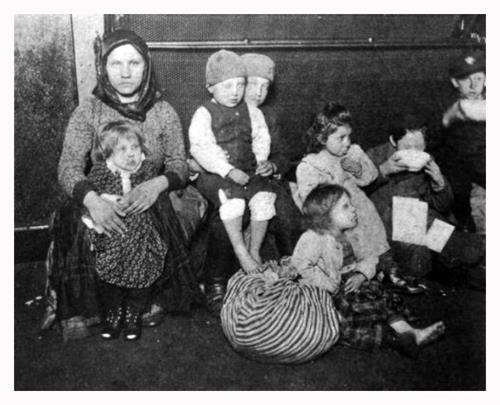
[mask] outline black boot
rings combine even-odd
[[[128,304],[127,304],[125,309],[124,318],[124,336],[125,340],[129,341],[138,340],[141,336],[142,331],[141,324],[141,318],[140,311]]]
[[[108,340],[115,339],[119,337],[122,327],[123,315],[123,311],[122,306],[111,308],[107,310],[106,316],[104,320],[104,324],[103,328],[101,332],[101,337]]]
[[[226,286],[225,282],[217,282],[209,284],[205,287],[205,291],[207,306],[210,311],[213,315],[219,316],[222,307],[223,301],[226,291]]]

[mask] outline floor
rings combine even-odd
[[[291,366],[262,364],[245,358],[234,352],[225,340],[218,321],[203,308],[197,308],[188,316],[167,316],[166,321],[156,328],[145,329],[142,339],[136,342],[104,341],[97,335],[81,340],[63,343],[59,329],[54,328],[42,334],[39,329],[44,301],[34,299],[43,294],[44,270],[42,262],[16,264],[15,269],[15,390],[486,390],[485,293],[460,286],[443,285],[433,282],[428,294],[408,298],[408,303],[421,318],[422,324],[442,319],[446,322],[448,332],[445,338],[424,349],[416,360],[405,358],[392,351],[367,353],[337,346],[320,358],[307,364]]]

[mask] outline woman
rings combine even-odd
[[[184,143],[180,121],[176,112],[161,96],[156,87],[153,73],[150,53],[145,42],[133,32],[119,29],[105,36],[101,44],[98,39],[95,43],[97,83],[92,96],[76,108],[71,117],[66,132],[58,172],[59,182],[70,200],[56,213],[53,226],[53,242],[49,255],[49,281],[52,287],[51,296],[57,299],[57,316],[62,322],[65,339],[88,335],[87,326],[97,320],[99,315],[99,299],[95,287],[94,256],[89,244],[86,230],[79,218],[79,212],[82,205],[87,208],[96,225],[102,227],[107,234],[127,232],[121,217],[143,212],[155,204],[160,218],[159,225],[162,236],[167,243],[168,251],[163,275],[156,284],[155,307],[173,310],[187,310],[192,301],[198,299],[197,283],[193,276],[187,251],[186,228],[181,226],[167,193],[185,187],[188,174]],[[144,135],[146,146],[150,152],[149,157],[157,167],[158,176],[137,186],[124,196],[125,207],[121,209],[98,195],[92,183],[85,176],[95,157],[94,137],[98,128],[104,123],[124,119],[139,127]],[[158,320],[150,319],[152,324],[156,324]]]

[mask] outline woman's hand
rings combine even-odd
[[[385,176],[392,174],[398,173],[404,171],[408,169],[406,165],[401,162],[400,163],[400,159],[395,153],[389,157],[385,162],[381,164],[379,168],[382,175]]]
[[[366,279],[366,278],[363,274],[356,272],[347,280],[344,286],[344,291],[346,294],[348,293],[357,291]]]
[[[246,173],[239,169],[233,167],[227,175],[227,177],[236,183],[243,186],[245,185],[249,182],[250,178]]]
[[[272,175],[276,172],[276,168],[275,164],[269,161],[262,161],[257,164],[256,172],[256,175],[259,175],[263,177],[268,177]]]
[[[106,200],[97,195],[93,190],[84,197],[83,203],[89,211],[90,214],[96,226],[102,228],[105,234],[109,236],[113,234],[119,234],[123,235],[127,230],[126,226],[120,218],[120,216],[125,216],[124,211],[115,203]]]
[[[424,169],[425,173],[426,173],[430,176],[433,183],[435,187],[434,188],[436,191],[441,190],[445,187],[445,181],[443,176],[437,163],[432,159],[425,165]]]
[[[154,204],[161,193],[168,188],[168,179],[164,176],[159,176],[155,178],[144,182],[138,185],[125,195],[122,203],[123,211],[126,215],[130,215],[144,212]]]

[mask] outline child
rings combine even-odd
[[[266,176],[273,175],[273,190],[276,194],[276,215],[271,222],[268,230],[274,237],[279,256],[290,256],[293,252],[294,247],[302,232],[302,216],[300,211],[293,200],[288,182],[283,179],[292,165],[287,152],[287,143],[282,133],[278,115],[273,107],[275,107],[265,103],[271,87],[275,79],[275,62],[265,54],[248,53],[242,55],[241,58],[245,66],[247,79],[244,98],[247,104],[257,107],[263,114],[271,138],[271,151],[267,165],[259,167],[259,174]]]
[[[211,100],[198,108],[193,117],[189,130],[190,150],[193,157],[204,170],[197,179],[196,186],[212,205],[212,216],[209,220],[209,243],[206,267],[209,301],[221,301],[225,288],[224,276],[231,264],[224,260],[219,260],[215,254],[219,250],[227,250],[227,236],[242,267],[249,272],[261,265],[260,250],[267,228],[268,222],[275,214],[274,202],[276,197],[272,190],[269,179],[260,174],[261,168],[269,166],[270,138],[264,118],[259,110],[243,101],[246,71],[239,55],[229,51],[220,50],[209,57],[206,69],[206,77],[207,87],[212,96]],[[250,250],[246,249],[242,231],[242,225],[246,201],[250,210]],[[209,299],[213,289],[216,299]],[[222,216],[218,217],[217,213],[219,206]],[[221,218],[225,223],[221,227]],[[222,194],[222,202],[218,197]]]
[[[427,143],[427,133],[426,120],[421,112],[413,111],[407,111],[396,116],[393,126],[389,131],[389,142],[371,149],[366,153],[379,168],[381,175],[377,181],[371,185],[372,191],[369,195],[376,207],[385,225],[388,234],[392,235],[392,200],[394,196],[415,198],[428,203],[428,227],[436,218],[444,221],[448,221],[453,199],[453,194],[450,186],[436,162],[432,158],[421,171],[411,172],[395,158],[395,152],[402,150],[410,150],[425,151]],[[484,248],[481,236],[471,233],[466,233],[455,230],[441,253],[436,255],[440,265],[450,268],[460,266],[469,268],[478,264],[484,256]],[[426,246],[422,246],[392,241],[390,246],[395,258],[405,273],[420,278],[431,271],[433,254]]]
[[[371,279],[360,263],[352,248],[347,236],[347,231],[357,226],[357,211],[351,201],[349,191],[338,185],[320,185],[308,194],[303,206],[303,212],[311,227],[302,235],[295,249],[291,262],[301,276],[300,282],[326,289],[334,295],[335,308],[340,312],[340,342],[350,346],[362,349],[371,349],[377,346],[387,346],[397,349],[410,356],[415,356],[419,348],[435,340],[444,333],[445,327],[443,322],[437,322],[423,329],[413,328],[406,320],[408,312],[398,296],[383,289],[379,282]]]
[[[474,232],[476,228],[471,212],[470,200],[473,183],[485,189],[486,185],[486,141],[485,108],[486,65],[484,51],[468,51],[452,62],[450,69],[451,82],[457,93],[454,97],[450,107],[444,112],[442,121],[443,127],[443,143],[436,155],[444,173],[450,181],[454,195],[454,202],[452,208],[460,229],[465,231]]]
[[[351,144],[350,136],[352,131],[350,112],[343,106],[333,102],[328,102],[321,113],[316,116],[312,126],[307,132],[308,148],[309,154],[303,158],[296,171],[297,187],[295,194],[295,200],[301,209],[303,203],[310,192],[319,184],[337,184],[346,188],[350,194],[358,216],[357,225],[346,230],[346,236],[352,245],[358,261],[357,269],[370,279],[376,274],[377,266],[390,276],[388,280],[409,292],[421,292],[418,288],[410,287],[397,273],[397,267],[388,252],[389,248],[384,225],[373,204],[359,187],[366,186],[375,181],[378,176],[378,171],[374,164],[357,144]]]
[[[141,335],[141,314],[146,309],[151,285],[159,278],[163,270],[167,247],[155,225],[152,210],[122,217],[127,229],[123,235],[111,235],[94,226],[93,221],[87,216],[83,217],[84,222],[93,229],[91,237],[96,253],[96,271],[98,276],[100,297],[103,301],[106,315],[101,335],[103,339],[117,339],[123,327],[125,340],[138,340]],[[87,177],[94,185],[100,195],[120,207],[121,198],[135,186],[156,176],[155,168],[146,158],[146,149],[139,129],[125,121],[115,121],[104,125],[96,140],[98,155]]]

